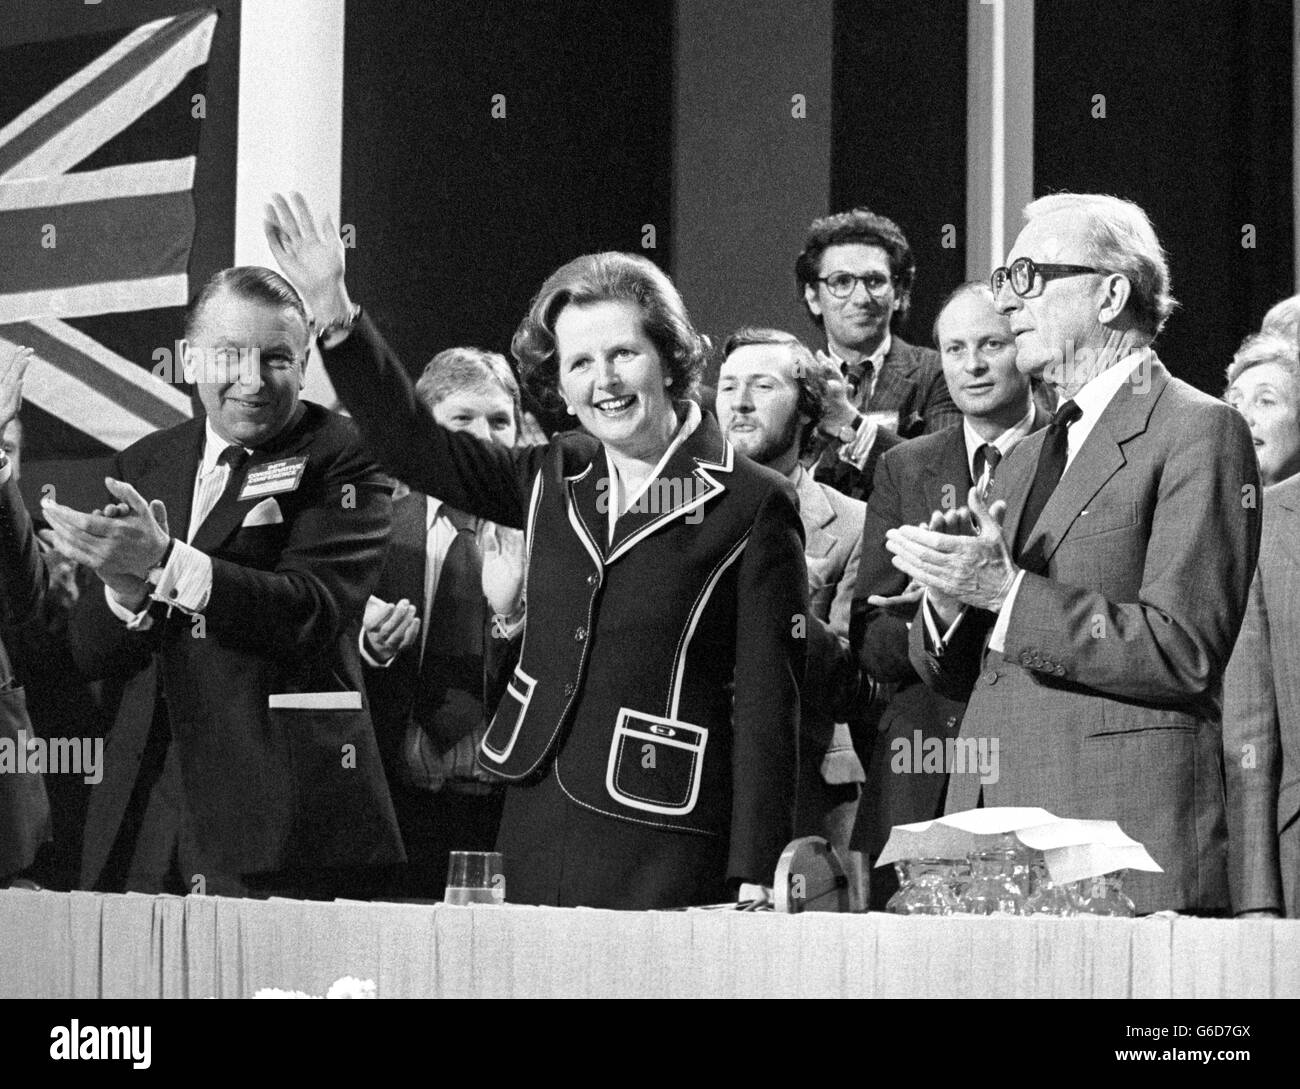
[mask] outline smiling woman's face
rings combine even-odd
[[[600,441],[629,458],[654,456],[664,444],[665,421],[673,419],[673,409],[665,381],[667,376],[658,351],[644,330],[640,308],[633,302],[614,300],[582,305],[567,304],[556,319],[554,333],[559,365],[559,389],[566,404],[572,408],[581,424]]]
[[[1300,472],[1300,392],[1287,369],[1277,363],[1259,363],[1242,372],[1228,389],[1225,399],[1242,414],[1250,428],[1256,451],[1263,483],[1267,486]]]
[[[280,433],[293,418],[304,379],[303,371],[308,349],[308,330],[300,315],[290,308],[280,308],[223,291],[206,303],[188,348],[187,367],[213,429],[226,441],[255,449]]]

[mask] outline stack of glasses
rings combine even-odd
[[[895,863],[901,887],[886,905],[887,912],[906,915],[997,914],[1070,916],[1085,915],[1134,917],[1134,904],[1123,892],[1124,870],[1061,885],[1051,880],[1041,853],[1026,848],[1012,835],[1003,835],[994,846],[978,850],[963,859],[913,859]]]

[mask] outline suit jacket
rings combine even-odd
[[[804,552],[810,583],[810,624],[803,706],[801,760],[808,772],[801,780],[806,783],[819,778],[838,784],[854,781],[853,773],[859,771],[846,726],[837,730],[836,722],[844,722],[857,711],[860,674],[849,647],[849,622],[851,601],[860,563],[865,505],[815,481],[808,472],[801,470],[795,483],[805,538]],[[824,765],[829,752],[834,768]]]
[[[363,316],[351,337],[324,355],[335,388],[361,423],[367,437],[398,478],[467,512],[526,531],[529,562],[526,589],[528,617],[520,659],[482,744],[479,762],[510,783],[531,782],[553,768],[558,784],[574,804],[655,834],[682,833],[719,837],[729,844],[728,878],[768,880],[791,832],[805,640],[796,637],[795,622],[808,611],[808,582],[794,489],[783,477],[735,454],[708,413],[646,491],[659,499],[619,519],[612,546],[607,531],[610,468],[600,443],[585,432],[560,435],[548,446],[508,450],[438,426],[374,326]]]
[[[375,668],[363,663],[365,682],[370,701],[372,719],[389,782],[394,785],[403,781],[402,746],[417,687],[421,660],[420,643],[426,637],[423,630],[414,645],[399,654],[387,668]],[[438,624],[438,618],[426,615],[424,593],[427,558],[427,495],[414,491],[394,502],[392,528],[379,579],[373,592],[385,601],[395,602],[404,598],[416,604],[423,625]],[[484,712],[490,715],[502,695],[518,657],[519,639],[503,640],[484,631]]]
[[[47,574],[25,505],[11,471],[9,480],[0,487],[0,622],[7,626],[22,625],[37,615],[47,586]],[[9,769],[0,774],[0,880],[30,867],[40,846],[51,837],[50,809],[42,774]],[[0,642],[0,736],[16,760],[20,743],[34,736],[27,715],[24,689],[16,683],[5,648]]]
[[[157,705],[178,751],[185,801],[203,856],[229,874],[250,874],[295,866],[338,867],[403,861],[403,854],[367,706],[357,710],[268,710],[270,694],[363,689],[357,641],[364,606],[378,573],[391,518],[389,484],[359,447],[351,421],[306,402],[299,418],[237,470],[191,543],[212,558],[213,586],[201,619],[153,603],[151,629],[131,632],[107,607],[102,590],[83,596],[70,626],[70,641],[79,666],[92,678],[120,675],[129,678],[106,750],[104,778],[92,794],[83,862],[83,883],[93,888],[109,856],[132,792]],[[206,426],[201,417],[146,437],[116,456],[112,474],[166,504],[172,533],[183,541],[188,532],[195,475],[203,447]],[[275,495],[283,522],[242,527],[241,523],[260,498],[238,499],[244,479],[256,467],[293,456],[307,458],[298,488]]]
[[[1258,491],[1258,472],[1249,431],[1237,412],[1170,376],[1154,355],[1113,397],[1062,478],[1017,559],[1038,558],[1024,576],[1012,606],[1002,654],[985,649],[993,615],[969,611],[942,654],[930,645],[919,616],[910,633],[913,662],[923,679],[951,698],[969,697],[962,738],[999,742],[996,781],[982,786],[986,805],[1044,806],[1061,816],[1116,820],[1165,870],[1160,874],[1132,873],[1127,886],[1139,910],[1223,910],[1228,906],[1221,717],[1222,677],[1243,616],[1259,547],[1259,512],[1243,505],[1243,489]],[[1044,440],[1041,431],[1022,442],[1000,466],[992,495],[1008,501],[1005,536],[1013,542]],[[948,811],[974,807],[980,780],[967,775],[949,785]]]
[[[1264,490],[1264,521],[1260,556],[1243,625],[1226,674],[1224,688],[1224,750],[1228,811],[1230,877],[1233,908],[1237,911],[1273,909],[1300,916],[1300,851],[1295,839],[1300,835],[1300,540],[1300,479],[1298,475]]]

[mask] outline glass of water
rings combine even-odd
[[[502,854],[497,852],[455,852],[450,852],[447,884],[443,901],[449,905],[502,904],[505,900],[505,877]]]

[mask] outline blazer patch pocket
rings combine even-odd
[[[703,759],[708,735],[707,729],[677,720],[643,714],[627,708],[620,708],[607,765],[606,787],[611,797],[624,806],[656,814],[682,816],[692,812],[698,800]]]
[[[525,673],[521,667],[517,666],[499,702],[491,723],[479,748],[485,756],[497,763],[503,763],[508,759],[516,742],[536,686],[536,680]]]

